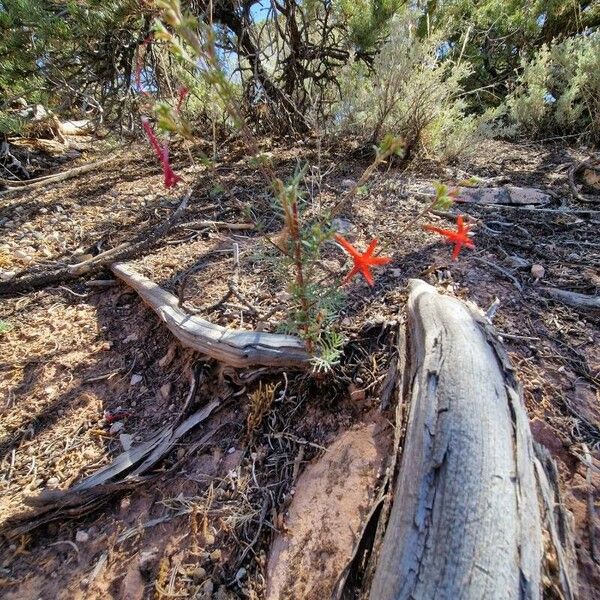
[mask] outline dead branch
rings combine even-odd
[[[574,599],[576,581],[572,540],[561,519],[565,519],[555,485],[553,463],[547,454],[534,448],[521,391],[507,355],[486,319],[477,309],[438,292],[423,281],[411,281],[408,305],[408,320],[410,355],[406,377],[410,409],[391,513],[370,591],[371,600],[429,600],[437,598],[479,598],[540,599],[547,585],[557,591],[557,598]]]
[[[27,273],[5,282],[0,282],[0,295],[6,295],[19,293],[36,289],[61,282],[76,279],[85,274],[91,274],[101,270],[113,262],[132,258],[155,244],[176,224],[186,210],[191,194],[191,189],[186,194],[177,208],[168,219],[148,233],[139,237],[136,241],[123,243],[116,247],[108,250],[86,261],[65,267],[59,268],[41,273]]]
[[[82,517],[98,509],[117,494],[123,493],[136,487],[148,479],[141,477],[170,452],[179,439],[203,422],[222,405],[220,400],[214,400],[179,424],[169,424],[159,431],[147,441],[133,447],[117,456],[113,461],[69,489],[64,491],[46,491],[38,497],[29,499],[29,503],[34,507],[31,511],[19,514],[5,522],[0,530],[0,535],[4,540],[11,541],[28,532],[53,521]],[[207,432],[203,439],[209,439],[218,429],[218,427]]]
[[[227,229],[233,231],[239,230],[244,231],[256,229],[253,223],[230,223],[222,221],[204,220],[197,220],[176,225],[172,230],[177,231],[188,229],[202,229],[206,228]]]
[[[600,296],[592,296],[551,287],[544,287],[540,289],[557,300],[574,308],[589,309],[600,309]]]
[[[72,169],[55,174],[45,176],[31,180],[20,182],[10,182],[6,190],[0,192],[1,196],[14,192],[28,191],[33,189],[37,189],[50,184],[64,181],[78,176],[94,170],[114,160],[117,157],[110,157],[100,161],[83,165]],[[0,183],[6,185],[8,182],[0,180]]]
[[[112,273],[137,292],[145,303],[157,314],[167,327],[183,345],[216,359],[228,365],[241,368],[257,365],[276,367],[301,367],[306,365],[310,358],[303,341],[293,336],[250,331],[238,331],[216,325],[189,313],[178,306],[178,298],[144,276],[136,272],[130,265],[119,263],[111,265]]]

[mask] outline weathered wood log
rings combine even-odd
[[[311,358],[302,340],[294,336],[248,331],[238,331],[213,324],[180,308],[177,297],[162,288],[146,277],[138,273],[128,264],[119,263],[111,265],[112,273],[137,292],[145,303],[157,314],[167,327],[183,345],[216,359],[232,367],[246,367],[259,365],[277,367],[297,367],[306,365]]]
[[[505,353],[484,316],[473,307],[439,293],[422,281],[411,281],[408,308],[409,356],[406,396],[410,404],[405,438],[391,512],[370,590],[370,600],[503,599],[542,599],[544,587],[551,586],[566,599],[575,598],[572,550],[567,528],[555,524],[560,505],[546,474],[551,459],[536,453],[522,401],[521,390]]]

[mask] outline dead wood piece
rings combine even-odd
[[[600,199],[590,198],[581,193],[576,186],[575,177],[578,172],[584,169],[595,171],[600,171],[600,168],[585,162],[580,162],[578,163],[573,163],[568,171],[568,179],[570,188],[574,198],[585,203],[600,203]]]
[[[183,345],[216,359],[228,365],[241,368],[258,365],[274,367],[281,366],[296,367],[306,366],[310,358],[303,341],[293,336],[250,331],[238,331],[213,324],[180,308],[177,297],[162,288],[146,277],[136,272],[130,265],[119,263],[111,265],[112,273],[137,292],[145,303],[157,314],[167,327]]]
[[[535,453],[520,388],[506,354],[482,313],[452,297],[439,295],[433,287],[415,279],[411,281],[408,305],[409,352],[406,395],[411,404],[391,513],[370,592],[371,600],[414,600],[502,598],[507,599],[540,599],[549,580],[565,599],[575,598],[571,537],[562,538],[555,523],[557,516],[551,509],[556,499],[548,497],[556,484]],[[544,561],[551,554],[557,558],[554,572]]]
[[[94,511],[103,505],[114,495],[132,489],[145,481],[142,476],[146,473],[166,455],[184,435],[204,421],[221,405],[221,400],[214,400],[178,425],[174,424],[168,425],[147,441],[120,454],[112,462],[67,490],[43,492],[40,496],[27,500],[34,510],[15,516],[4,523],[0,529],[0,537],[9,542],[30,531],[55,520],[81,517]]]
[[[504,205],[539,205],[548,204],[551,200],[551,196],[541,190],[533,188],[528,188],[507,185],[500,187],[475,188],[469,187],[465,187],[459,188],[458,193],[459,202],[464,203]]]
[[[227,229],[232,231],[239,230],[243,231],[256,229],[253,223],[230,223],[222,221],[204,220],[197,220],[179,224],[173,229],[177,231],[187,229],[202,229],[206,228]]]
[[[101,270],[113,262],[128,259],[151,247],[165,235],[178,221],[186,210],[191,194],[191,189],[185,195],[177,208],[168,219],[152,230],[132,242],[127,242],[106,251],[86,261],[65,267],[39,273],[26,273],[13,279],[0,283],[0,295],[13,294],[36,289],[64,281],[76,279],[85,274],[91,274]]]
[[[27,190],[36,189],[54,183],[62,182],[94,170],[114,160],[116,157],[110,157],[94,163],[89,163],[69,170],[54,174],[45,176],[36,179],[20,182],[11,182],[7,189],[1,193],[5,195],[12,192],[29,191]]]
[[[574,308],[591,309],[600,309],[600,296],[592,296],[551,287],[543,287],[542,290],[555,299]]]

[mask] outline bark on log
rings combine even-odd
[[[423,281],[411,281],[408,307],[409,349],[407,391],[410,408],[393,504],[370,591],[370,600],[505,599],[537,599],[543,597],[543,588],[550,585],[566,599],[575,598],[572,551],[567,528],[557,526],[556,516],[561,507],[546,474],[550,458],[536,454],[519,385],[505,353],[485,318],[473,307],[439,293]]]
[[[294,367],[305,366],[311,358],[304,344],[299,338],[292,336],[249,331],[238,331],[213,324],[185,311],[178,306],[178,298],[162,288],[146,277],[138,273],[129,265],[121,263],[111,265],[112,272],[120,279],[137,292],[145,303],[157,314],[167,327],[183,345],[216,359],[228,365],[240,368],[259,365],[273,367]]]

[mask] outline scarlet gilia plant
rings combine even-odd
[[[183,103],[189,92],[188,88],[184,86],[180,86],[178,90],[176,109],[178,113],[181,111],[181,107]]]
[[[375,266],[388,264],[392,259],[388,257],[373,256],[377,242],[377,239],[372,240],[366,251],[362,254],[355,249],[353,245],[340,235],[336,234],[335,239],[350,255],[353,260],[353,266],[351,270],[342,281],[342,285],[346,284],[356,275],[360,273],[371,287],[375,284],[371,270],[371,266]]]
[[[457,218],[457,229],[456,231],[440,228],[430,224],[424,225],[424,230],[437,233],[445,237],[448,242],[454,244],[454,249],[452,255],[452,260],[457,260],[460,251],[463,246],[470,249],[474,249],[474,244],[470,237],[470,226],[464,223],[463,215],[459,215]]]
[[[281,277],[291,296],[291,309],[281,329],[286,332],[298,334],[306,341],[307,347],[314,356],[313,364],[316,371],[328,371],[339,359],[344,340],[336,329],[336,321],[343,302],[343,292],[336,283],[332,283],[332,274],[324,268],[321,260],[324,246],[333,239],[334,233],[326,218],[303,218],[306,204],[299,188],[307,169],[300,169],[287,184],[278,179],[274,181],[273,187],[282,211],[284,226],[277,239],[270,239],[277,248],[277,263]]]
[[[236,92],[221,67],[215,47],[215,33],[212,27],[183,12],[179,0],[156,0],[166,25],[156,21],[154,28],[154,39],[167,43],[173,55],[182,63],[192,67],[218,99],[231,124],[237,129],[246,145],[249,156],[254,158],[256,168],[265,178],[273,190],[283,222],[280,230],[276,235],[266,238],[276,250],[274,264],[290,296],[290,307],[281,330],[301,336],[312,354],[315,371],[329,371],[340,359],[344,340],[338,330],[339,314],[344,297],[343,286],[358,274],[362,275],[370,286],[374,285],[372,267],[383,266],[392,260],[388,257],[375,255],[377,241],[373,240],[362,253],[333,229],[331,219],[355,197],[368,194],[367,182],[382,164],[394,155],[403,156],[403,140],[387,134],[376,149],[375,161],[368,166],[352,189],[334,205],[328,214],[320,208],[315,209],[315,202],[305,202],[302,191],[306,169],[300,170],[286,183],[276,176],[270,160],[260,153],[258,144],[244,119],[236,98]],[[335,240],[351,257],[354,265],[340,284],[340,279],[322,260],[324,250]],[[434,209],[445,209],[452,203],[455,193],[439,183],[433,201],[423,208],[399,233],[412,228],[427,213]],[[179,111],[184,96],[181,90],[173,107],[159,106],[156,111],[160,128],[181,134]]]
[[[166,142],[161,146],[157,137],[151,125],[146,117],[142,117],[142,125],[152,147],[163,168],[164,181],[164,185],[167,189],[176,185],[181,179],[173,170],[170,164],[168,145]]]

